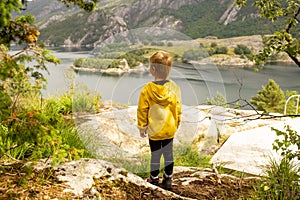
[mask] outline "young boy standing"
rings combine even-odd
[[[145,86],[143,88],[140,95],[137,112],[138,125],[141,137],[145,137],[148,135],[151,153],[150,176],[147,181],[158,186],[159,180],[160,159],[163,154],[164,160],[164,171],[162,185],[163,188],[168,189],[172,189],[172,176],[174,163],[173,154],[173,139],[181,120],[181,98],[180,89],[175,82],[169,80],[169,76],[172,66],[172,57],[167,52],[159,51],[153,54],[150,58],[150,72],[154,78],[154,81],[150,82]]]

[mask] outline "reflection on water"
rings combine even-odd
[[[209,65],[188,65],[180,63],[175,63],[170,77],[181,87],[183,103],[187,105],[192,105],[206,103],[207,98],[212,98],[217,92],[221,92],[226,97],[229,102],[240,98],[238,93],[241,86],[241,97],[248,100],[253,96],[257,94],[257,91],[261,89],[262,85],[266,85],[269,79],[274,79],[284,91],[289,90],[295,90],[300,92],[300,83],[298,79],[300,76],[300,68],[294,65],[266,65],[263,69],[258,72],[254,72],[251,68],[218,67]],[[142,87],[148,82],[152,80],[150,73],[142,74],[126,74],[119,76],[112,76],[99,73],[85,72],[76,72],[76,80],[85,84],[93,91],[99,91],[104,100],[112,100],[116,102],[134,105],[137,104],[139,93]],[[48,79],[48,88],[43,94],[58,94],[67,90],[67,82],[64,74],[69,71],[74,72],[68,67],[72,65],[74,59],[84,57],[92,56],[85,51],[78,51],[76,52],[56,52],[55,55],[62,60],[62,64],[57,66],[49,65],[50,75],[46,75]]]

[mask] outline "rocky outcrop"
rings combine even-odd
[[[105,42],[114,42],[114,35],[124,32],[130,28],[131,29],[137,28],[141,26],[141,24],[146,27],[156,27],[169,29],[181,31],[182,27],[182,21],[179,19],[177,19],[173,16],[167,16],[161,19],[160,15],[161,11],[166,8],[171,9],[177,9],[184,5],[188,5],[201,2],[203,0],[187,0],[183,1],[169,0],[139,0],[132,4],[124,4],[117,9],[113,9],[113,15],[108,15],[107,24],[103,26],[104,34],[102,34],[98,41],[92,45],[96,46],[105,40]],[[136,41],[137,43],[141,41]],[[129,38],[125,38],[126,40]]]
[[[226,193],[226,197],[234,197],[231,199],[237,199],[241,194],[243,190],[243,197],[247,192],[247,188],[256,177],[240,178],[224,174],[219,174],[214,170],[208,168],[188,167],[175,166],[173,174],[173,187],[172,191],[165,190],[161,188],[161,183],[157,186],[151,184],[140,177],[122,168],[117,167],[111,163],[102,160],[92,159],[81,159],[76,161],[68,162],[52,168],[49,162],[41,161],[34,167],[36,172],[49,170],[53,171],[52,177],[56,179],[64,189],[63,192],[66,194],[75,194],[70,198],[87,199],[171,199],[175,200],[210,199],[222,199]]]
[[[40,0],[36,0],[34,1],[30,1],[28,4],[28,8],[25,10],[21,12],[25,14],[31,13],[30,14],[34,15],[35,19],[38,23],[40,29],[44,28],[48,26],[54,22],[61,21],[65,19],[67,15],[71,14],[79,10],[79,8],[74,6],[68,7],[64,4],[56,0],[46,0],[48,1]]]
[[[98,114],[81,116],[77,116],[75,120],[78,124],[78,128],[82,140],[93,155],[97,158],[134,159],[139,159],[139,156],[149,152],[148,140],[145,138],[140,138],[136,118],[136,106],[132,106],[125,109],[117,109],[113,107],[109,107]],[[261,126],[271,124],[277,121],[276,119],[262,120],[250,120],[258,116],[256,112],[252,111],[246,111],[230,109],[225,109],[220,107],[210,106],[197,106],[193,107],[187,106],[183,106],[182,122],[175,136],[174,145],[181,146],[194,146],[201,152],[208,154],[215,152],[223,142],[233,133],[251,129]],[[218,143],[218,138],[221,143]],[[85,122],[81,123],[83,119]]]
[[[218,19],[219,13],[217,17],[211,16],[208,23],[200,24],[195,23],[198,19],[194,17],[199,15],[192,13],[188,20],[186,15],[182,15],[182,9],[178,15],[171,13],[184,6],[187,6],[187,12],[197,12],[197,9],[192,9],[190,5],[194,5],[201,6],[202,2],[206,8],[211,1],[205,0],[155,0],[119,1],[100,1],[97,10],[91,13],[77,12],[79,8],[75,7],[65,8],[62,2],[58,8],[57,1],[55,5],[53,0],[47,4],[48,1],[37,0],[31,4],[35,5],[27,10],[38,18],[38,23],[41,29],[41,35],[40,39],[50,45],[55,44],[62,45],[62,38],[71,38],[72,43],[68,43],[69,45],[80,46],[96,46],[108,38],[113,39],[113,36],[128,30],[132,30],[144,27],[155,27],[175,30],[187,34],[191,37],[202,37],[203,33],[197,33],[197,29],[191,28],[191,31],[185,31],[191,27],[203,26],[203,32],[209,29],[208,25],[216,23],[214,18]],[[247,12],[243,12],[244,7],[240,8],[236,7],[230,0],[218,0],[217,3],[220,4],[224,13],[219,20],[219,24],[226,25],[234,21],[243,21],[249,18],[257,17],[257,13],[249,12],[249,8],[244,8]],[[55,22],[55,29],[51,28],[51,24]],[[71,18],[64,14],[70,13]],[[33,8],[39,6],[39,10]],[[204,16],[208,14],[203,13]],[[85,20],[80,21],[81,18]]]
[[[236,6],[235,7],[234,2],[225,12],[221,17],[219,21],[219,23],[224,23],[222,24],[226,25],[236,20],[237,18],[237,14],[241,8],[241,7]]]
[[[160,13],[164,8],[177,9],[184,5],[188,5],[196,3],[199,3],[204,0],[186,0],[182,1],[172,0],[139,0],[134,3],[116,11],[115,15],[122,17],[130,26],[131,27],[137,27],[140,23],[146,19],[148,19],[148,24],[146,21],[145,26],[153,26],[154,24],[158,24],[162,25],[160,21],[164,21],[164,19],[161,19],[154,16],[159,16],[158,13]],[[169,26],[174,26],[174,23],[178,23],[179,22],[171,21],[167,21],[169,22],[173,24]],[[165,23],[163,27],[166,27]],[[161,27],[163,26],[158,26]]]
[[[105,20],[105,24],[102,26],[103,34],[100,35],[99,39],[95,42],[93,44],[94,48],[95,47],[99,44],[105,40],[107,40],[116,34],[127,31],[128,30],[128,26],[124,19],[118,16],[110,14],[106,14],[102,13],[102,20],[103,18]],[[107,41],[105,42],[110,42],[108,41]]]
[[[128,190],[131,184],[133,188],[134,187],[139,188],[141,193],[140,195],[145,195],[145,197],[159,197],[170,199],[191,199],[176,194],[149,183],[145,180],[138,176],[122,168],[119,168],[112,164],[112,163],[101,160],[93,159],[81,159],[79,160],[65,163],[54,167],[54,172],[53,176],[57,179],[57,181],[66,185],[64,192],[68,193],[72,193],[81,197],[90,197],[92,198],[97,197],[101,199],[101,194],[102,190],[106,187],[112,187],[109,189],[113,189],[113,187],[117,187],[123,184],[127,185]],[[51,169],[52,167],[50,161],[46,162],[42,160],[35,166],[35,170],[39,171],[40,170]],[[147,191],[155,191],[156,194],[148,193],[143,194],[142,190]],[[178,167],[177,171],[179,174],[182,170]],[[203,173],[203,176],[208,175],[207,173]],[[100,181],[102,185],[97,185]],[[126,197],[126,194],[123,196]]]
[[[177,19],[176,18],[172,16],[167,16],[169,17],[166,17],[162,19],[161,19],[157,22],[157,26],[162,28],[169,29],[178,30],[182,30],[183,28],[183,22],[181,20]]]
[[[300,118],[290,119],[268,125],[244,131],[234,133],[224,144],[212,158],[211,163],[222,166],[222,167],[260,176],[265,175],[264,172],[266,168],[270,163],[271,159],[277,162],[283,158],[280,153],[273,150],[272,146],[274,142],[278,137],[275,131],[270,128],[272,127],[285,133],[284,126],[289,125],[292,130],[300,130]],[[297,146],[290,146],[289,149],[293,151],[297,151]],[[294,162],[300,164],[300,162],[295,159]]]

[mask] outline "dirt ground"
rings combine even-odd
[[[82,196],[77,196],[73,194],[64,192],[62,191],[68,187],[62,183],[59,183],[53,176],[53,171],[48,169],[43,171],[35,172],[29,167],[25,167],[21,164],[7,165],[0,164],[0,199],[91,199],[98,196],[102,199],[175,199],[183,199],[180,197],[172,197],[162,193],[161,191],[148,188],[131,183],[126,183],[121,180],[111,181],[104,177],[100,179],[95,179],[95,184],[92,190],[86,190]],[[215,175],[211,175],[191,182],[187,185],[183,185],[182,179],[190,176],[192,172],[184,172],[186,173],[174,174],[173,188],[172,191],[180,196],[195,199],[205,200],[206,199],[216,199],[220,200],[225,199],[249,199],[255,181],[252,179],[245,179],[229,177],[222,177],[219,183]]]
[[[193,181],[188,185],[183,185],[179,179],[183,177],[189,177],[191,172],[181,174],[174,174],[174,181],[173,192],[182,196],[191,198],[196,199],[216,199],[220,200],[224,199],[228,200],[230,199],[234,200],[241,199],[249,199],[250,195],[254,188],[253,187],[258,179],[236,178],[230,176],[226,176],[218,179],[216,175],[211,175],[204,178],[199,178],[201,179]]]

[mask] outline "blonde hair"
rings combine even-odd
[[[163,79],[167,79],[170,73],[173,61],[173,60],[170,54],[164,51],[158,51],[154,53],[153,53],[150,58],[150,68],[154,69],[154,76]]]

